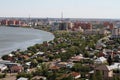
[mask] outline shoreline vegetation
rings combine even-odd
[[[54,34],[55,38],[53,40],[46,42],[48,41],[45,41],[41,44],[36,44],[33,46],[28,47],[27,50],[23,51],[20,51],[20,49],[17,50],[10,53],[10,54],[2,56],[3,61],[4,60],[8,60],[14,63],[18,63],[22,65],[23,69],[20,73],[16,75],[16,78],[24,77],[29,79],[31,80],[36,80],[36,78],[34,79],[33,78],[37,76],[41,76],[46,78],[50,80],[61,80],[61,76],[64,74],[68,73],[68,74],[74,71],[77,72],[81,71],[82,76],[83,75],[87,72],[91,70],[91,68],[87,66],[80,65],[85,62],[79,62],[81,64],[76,63],[75,64],[72,68],[61,68],[57,67],[53,68],[49,68],[51,67],[49,66],[51,62],[69,62],[70,58],[74,56],[81,55],[86,58],[92,57],[94,57],[89,54],[89,51],[95,49],[95,44],[96,46],[97,41],[103,37],[105,36],[99,35],[85,35],[79,32],[60,31],[56,31],[51,33]],[[84,61],[87,62],[91,64],[93,64],[93,60],[92,62],[89,58],[88,60]],[[9,69],[4,73],[14,73]],[[65,80],[74,80],[68,78],[73,78],[69,75]],[[48,29],[39,29],[42,30],[47,30],[49,33]],[[80,70],[79,68],[80,66]]]

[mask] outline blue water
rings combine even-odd
[[[49,41],[54,39],[54,35],[48,32],[43,31],[31,28],[27,28],[13,27],[6,27],[2,26],[1,28],[0,26],[0,56],[6,54],[7,54],[14,50],[20,49],[24,50],[28,48],[27,47],[31,46],[37,43],[42,43],[44,41]]]

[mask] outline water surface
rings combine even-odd
[[[12,27],[6,27],[2,26],[1,28],[0,26],[0,56],[6,54],[7,54],[12,51],[15,50],[20,49],[24,50],[28,48],[27,47],[31,46],[37,43],[42,43],[44,41],[49,41],[53,39],[54,37],[54,35],[48,32],[43,31],[35,29],[29,28]]]

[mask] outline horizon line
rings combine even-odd
[[[95,17],[97,18],[92,17],[94,18],[90,17],[92,18],[87,17],[89,18],[85,17],[87,18],[81,17],[82,18],[78,17],[63,17],[63,19],[106,19],[110,20],[108,19],[116,20],[114,19],[119,20],[120,20],[120,18],[101,18],[97,17],[99,18]],[[16,16],[12,16],[14,17],[8,16],[4,17],[0,16],[0,18],[29,18],[29,16],[28,17],[24,16],[22,17]],[[61,17],[30,17],[31,18],[44,18],[42,19],[46,18],[51,19],[51,18],[54,19],[61,19]]]

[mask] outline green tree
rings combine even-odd
[[[48,76],[49,64],[41,63],[43,64],[40,64],[36,71],[36,73],[39,73],[36,75]]]
[[[95,75],[97,79],[98,80],[103,80],[103,76],[102,71],[96,71]]]
[[[93,74],[90,80],[97,80],[96,76],[94,75]]]
[[[16,75],[17,79],[21,77],[24,77],[29,79],[29,80],[34,76],[30,73],[21,72],[21,74],[20,72],[17,76]]]
[[[72,68],[73,71],[80,72],[81,70],[82,64],[78,63],[75,63],[73,67]]]
[[[3,60],[7,60],[9,56],[7,55],[3,55],[2,58]]]
[[[60,80],[74,80],[74,78],[70,75],[68,77],[64,77],[63,79]]]
[[[38,65],[38,61],[36,59],[32,59],[31,63],[31,67],[36,67]]]

